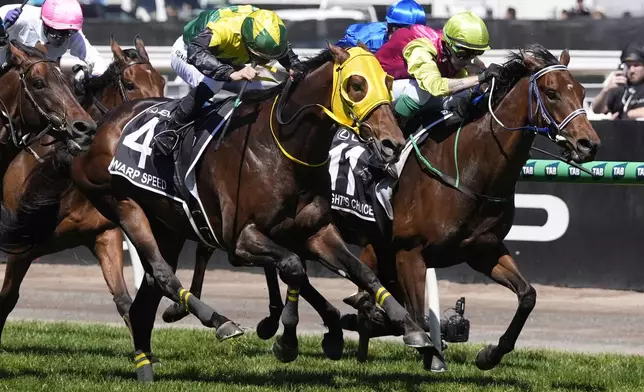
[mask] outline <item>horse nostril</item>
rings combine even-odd
[[[383,152],[389,157],[391,157],[395,155],[400,152],[401,148],[401,146],[397,143],[391,139],[384,139],[381,144],[382,144]]]
[[[72,127],[75,133],[79,133],[85,135],[93,134],[95,131],[97,127],[96,123],[93,121],[74,121],[72,125]]]
[[[597,142],[592,141],[588,139],[581,139],[577,141],[577,148],[582,151],[587,152],[592,152],[597,151],[599,147],[599,143]]]

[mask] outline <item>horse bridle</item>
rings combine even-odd
[[[124,102],[128,102],[131,101],[128,95],[123,82],[123,75],[126,70],[130,67],[136,65],[141,65],[150,64],[149,62],[141,61],[135,61],[127,64],[117,72],[117,83],[118,89]],[[93,96],[93,103],[99,110],[103,115],[110,110],[98,100],[94,94]]]
[[[32,63],[22,72],[19,75],[21,86],[18,97],[20,117],[22,122],[25,123],[22,105],[23,91],[38,113],[47,121],[48,125],[44,130],[29,138],[30,133],[23,135],[18,133],[15,128],[7,106],[0,98],[0,106],[1,104],[0,114],[7,118],[10,129],[12,140],[17,147],[27,150],[38,158],[38,157],[29,146],[41,138],[51,130],[72,134],[67,123],[67,113],[64,101],[63,104],[64,111],[61,119],[44,111],[36,101],[33,95],[27,85],[25,77],[32,67],[41,63],[47,63],[58,64],[50,60],[39,60]],[[64,82],[63,76],[54,73],[58,79]],[[55,141],[47,144],[53,144]]]
[[[537,84],[538,79],[549,72],[558,71],[568,71],[567,66],[560,64],[548,66],[531,75],[529,83],[528,116],[528,125],[520,127],[512,128],[506,127],[495,115],[492,106],[492,96],[495,86],[495,78],[492,79],[488,104],[489,111],[493,119],[506,130],[515,131],[521,131],[525,130],[545,134],[552,140],[556,142],[564,140],[560,133],[573,119],[580,115],[587,115],[586,110],[582,108],[574,109],[561,123],[557,123],[553,116],[547,110],[541,96],[539,88]],[[548,125],[545,127],[539,127],[535,125],[534,118],[536,111],[540,111],[543,119]],[[532,110],[533,97],[537,106],[535,111]]]

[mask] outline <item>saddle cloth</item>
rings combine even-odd
[[[194,169],[206,148],[231,115],[234,103],[233,98],[229,97],[217,102],[208,102],[201,110],[196,120],[184,126],[189,128],[173,156],[155,155],[151,146],[156,135],[165,130],[166,121],[172,111],[178,104],[178,100],[161,100],[135,116],[125,126],[109,169],[110,173],[124,178],[137,187],[165,196],[179,202],[199,239],[211,247],[219,247],[219,243],[208,220],[198,193]]]

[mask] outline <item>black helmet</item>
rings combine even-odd
[[[623,50],[620,57],[620,61],[623,63],[629,61],[633,61],[640,62],[644,63],[644,48],[641,44],[635,43],[629,43]]]

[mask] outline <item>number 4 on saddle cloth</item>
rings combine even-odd
[[[166,130],[167,119],[180,101],[163,99],[131,119],[125,126],[109,169],[110,173],[124,178],[137,187],[168,197],[180,203],[199,239],[212,247],[216,247],[218,242],[207,219],[198,195],[195,174],[195,166],[208,145],[224,125],[232,111],[235,97],[229,97],[203,107],[196,120],[184,126],[191,127],[175,152],[173,156],[157,155],[153,153],[151,145],[156,135]]]

